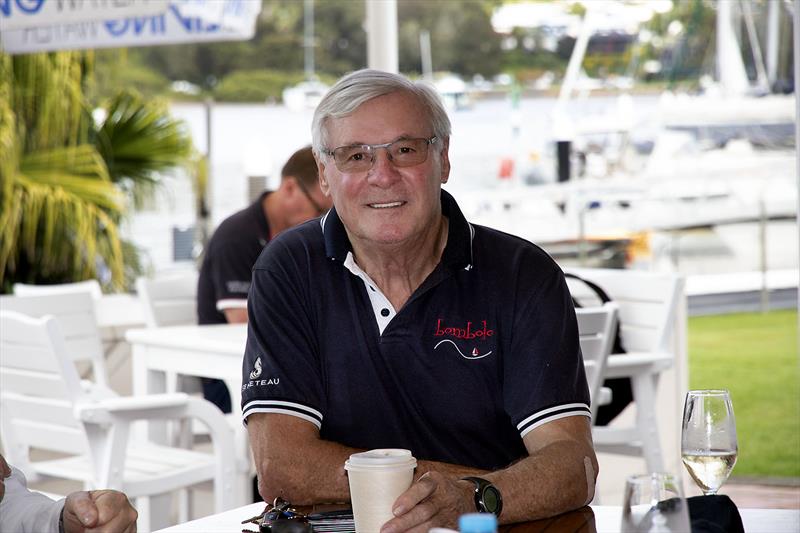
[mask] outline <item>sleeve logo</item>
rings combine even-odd
[[[261,376],[262,371],[261,360],[260,355],[255,362],[254,366],[254,370],[250,372],[249,376],[251,380],[254,380]]]

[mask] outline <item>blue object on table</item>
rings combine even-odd
[[[459,529],[460,533],[497,533],[497,520],[495,515],[490,513],[472,513],[463,515],[459,519]]]

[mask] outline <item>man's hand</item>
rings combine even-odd
[[[97,490],[88,492],[73,492],[67,496],[63,512],[64,532],[69,533],[135,533],[138,514],[129,502],[125,494],[112,490]]]
[[[0,455],[0,501],[2,501],[5,493],[5,488],[4,479],[11,476],[11,469],[2,455]]]
[[[474,489],[472,483],[454,480],[437,471],[429,471],[421,476],[415,483],[396,500],[393,509],[395,517],[382,527],[381,533],[397,533],[406,531],[424,533],[433,527],[456,527],[459,515],[476,511],[472,496]]]

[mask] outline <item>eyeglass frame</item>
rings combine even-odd
[[[423,137],[401,138],[387,143],[377,144],[358,144],[343,145],[330,150],[324,148],[320,150],[322,154],[332,157],[337,168],[341,172],[349,172],[339,167],[339,163],[335,156],[335,151],[344,148],[350,148],[359,147],[368,148],[369,152],[372,156],[369,168],[364,169],[364,171],[371,169],[375,162],[375,149],[386,149],[389,156],[389,160],[396,164],[389,154],[388,148],[393,144],[404,141],[409,141],[422,140],[426,141],[426,150],[440,139],[436,134],[428,138]],[[416,164],[420,164],[428,160],[428,151],[426,151],[425,158]],[[402,168],[404,166],[414,166],[412,165],[396,165]]]
[[[328,211],[328,209],[320,205],[312,196],[310,192],[300,179],[294,178],[299,188],[309,201],[314,209],[316,210],[317,216],[321,216],[323,214]]]

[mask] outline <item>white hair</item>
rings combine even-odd
[[[327,146],[327,122],[329,118],[339,118],[351,115],[362,104],[377,97],[398,92],[405,92],[414,96],[427,110],[434,136],[443,141],[449,137],[451,132],[451,123],[437,91],[426,82],[414,82],[401,75],[372,69],[362,69],[343,76],[325,95],[315,110],[312,122],[312,148],[317,155],[323,150],[333,148]]]

